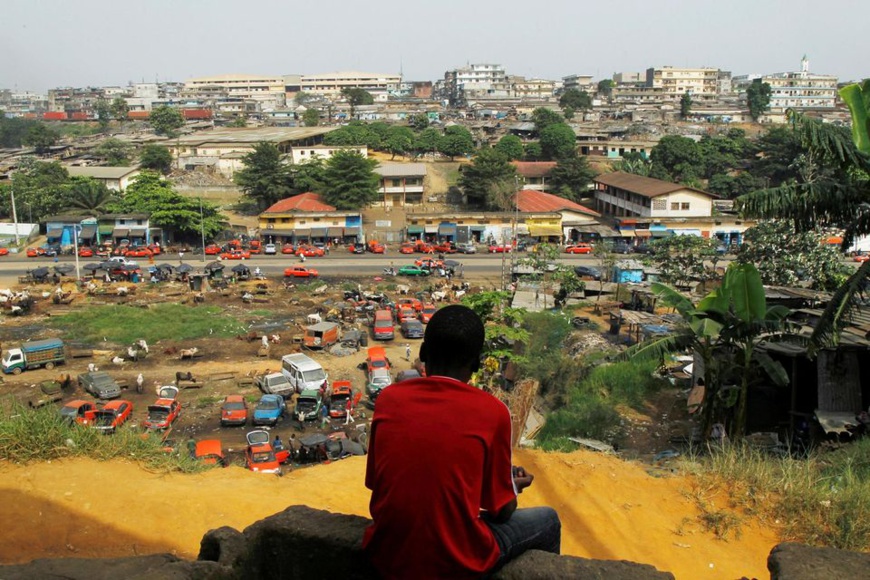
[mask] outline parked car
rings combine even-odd
[[[266,255],[276,255],[277,253],[277,246],[272,243],[268,243],[263,246],[263,254]]]
[[[121,393],[120,387],[116,381],[107,373],[103,371],[81,373],[77,378],[78,385],[86,392],[99,399],[111,399],[119,397]]]
[[[77,399],[68,402],[61,407],[60,414],[63,420],[73,423],[87,425],[93,422],[97,409],[96,405],[92,402]]]
[[[410,298],[406,297],[398,300],[397,303],[398,306],[409,306],[417,312],[421,311],[423,307],[423,303],[419,299],[415,298]]]
[[[204,253],[207,255],[217,255],[221,253],[221,247],[215,244],[210,244],[205,246]]]
[[[225,468],[228,463],[223,451],[221,441],[214,439],[197,441],[194,453],[196,459],[208,465],[218,465]]]
[[[420,267],[415,265],[407,265],[399,268],[398,273],[399,275],[408,276],[426,276],[430,275],[430,270],[425,268]]]
[[[592,254],[593,248],[590,244],[582,243],[577,243],[579,244],[570,245],[565,248],[565,252],[571,254]]]
[[[415,260],[414,265],[425,269],[432,270],[443,267],[445,262],[443,260],[427,257],[423,257]]]
[[[370,380],[374,371],[380,369],[390,370],[390,362],[386,355],[386,350],[382,347],[370,347],[367,352],[366,367],[367,379]]]
[[[303,266],[294,266],[284,269],[284,277],[301,278],[314,278],[318,276],[318,271],[312,268],[307,268]]]
[[[415,248],[413,244],[409,243],[402,243],[399,249],[399,253],[404,254],[413,254],[415,250]]]
[[[395,379],[395,384],[406,380],[410,380],[418,378],[421,378],[421,374],[415,369],[406,369],[398,372]]]
[[[180,416],[181,408],[181,404],[177,399],[179,391],[177,387],[171,386],[164,386],[160,388],[158,400],[148,407],[148,415],[143,424],[146,429],[167,429]]]
[[[321,395],[319,390],[313,389],[303,390],[297,400],[294,414],[297,418],[302,415],[303,420],[310,421],[318,419],[322,403]]]
[[[221,259],[226,260],[245,260],[250,258],[250,252],[246,250],[236,249],[232,249],[227,252],[221,253]]]
[[[238,425],[244,426],[247,423],[248,411],[247,403],[242,395],[228,395],[223,402],[221,409],[221,418],[220,422],[221,426]]]
[[[78,256],[82,258],[89,258],[93,257],[94,253],[94,252],[90,247],[86,246],[83,246],[79,248]]]
[[[478,252],[474,243],[469,242],[467,243],[461,243],[456,245],[456,249],[458,253],[469,254],[474,254]]]
[[[336,381],[333,383],[332,394],[330,399],[329,414],[330,418],[346,418],[347,401],[351,399],[353,395],[350,381]]]
[[[401,324],[401,332],[405,338],[422,339],[425,332],[423,324],[415,318],[410,319],[405,319]]]
[[[277,425],[278,421],[284,417],[285,413],[285,403],[283,397],[278,395],[264,394],[257,403],[254,409],[252,423],[254,425],[269,425],[273,426]]]
[[[575,274],[579,277],[583,278],[587,277],[597,281],[601,281],[601,272],[596,268],[588,266],[579,265],[579,266],[574,267]]]
[[[367,251],[374,254],[384,254],[386,250],[384,245],[376,241],[369,242],[367,247]]]
[[[363,254],[366,252],[366,248],[365,244],[361,243],[355,243],[348,246],[349,252],[355,254]]]
[[[510,244],[493,244],[488,247],[488,253],[510,253],[513,249]]]
[[[433,245],[433,251],[444,254],[452,254],[457,252],[456,248],[450,241],[446,241],[435,245]]]
[[[138,246],[127,249],[124,255],[129,258],[149,258],[153,256],[152,251],[145,246]]]
[[[640,254],[649,254],[653,252],[653,249],[650,244],[645,243],[641,243],[634,247],[634,252]]]
[[[437,310],[437,308],[434,304],[430,303],[425,303],[422,307],[419,314],[419,318],[422,323],[427,324],[431,319],[431,318]]]
[[[300,256],[311,257],[321,257],[325,255],[325,250],[321,248],[314,246],[301,246],[297,249],[296,254]]]
[[[417,319],[417,313],[412,306],[408,305],[399,305],[396,312],[396,320],[399,324],[406,320],[413,319]]]
[[[376,369],[371,374],[367,382],[366,389],[366,393],[373,402],[381,391],[393,383],[392,377],[388,369]]]
[[[289,244],[284,244],[281,249],[281,253],[284,254],[295,254],[296,252],[296,247],[292,244],[287,243]]]
[[[633,252],[633,247],[629,244],[623,241],[617,241],[612,244],[612,252],[616,254],[629,254]]]
[[[131,417],[133,409],[132,402],[125,400],[115,400],[107,403],[100,409],[96,411],[92,426],[103,433],[109,434],[114,433],[116,429],[125,423]]]
[[[266,431],[262,430],[255,430],[246,434],[247,446],[245,452],[245,456],[246,468],[252,471],[262,473],[281,474],[281,466],[271,442],[270,434]]]

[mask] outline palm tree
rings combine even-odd
[[[73,178],[70,185],[69,208],[72,212],[84,215],[99,215],[106,212],[107,207],[113,202],[117,201],[118,197],[116,193],[108,189],[105,185],[90,178]]]

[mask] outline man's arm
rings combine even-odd
[[[526,471],[523,467],[517,466],[512,467],[512,475],[515,488],[518,494],[531,485],[534,476]],[[515,497],[505,505],[498,513],[493,515],[494,523],[504,523],[508,521],[517,508],[517,501]]]

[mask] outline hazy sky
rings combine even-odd
[[[395,73],[402,69],[406,80],[437,80],[447,70],[470,63],[499,63],[511,74],[553,79],[577,72],[607,78],[614,72],[642,71],[653,66],[711,66],[741,74],[798,70],[801,56],[807,53],[812,72],[837,75],[842,81],[870,76],[870,3],[866,0],[811,1],[807,0],[559,0],[444,0],[429,2],[389,0],[321,1],[221,0],[4,0],[0,6],[0,88],[43,91],[56,86],[125,85],[130,81],[182,81],[193,77],[227,73],[308,74],[344,70]]]

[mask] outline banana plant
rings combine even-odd
[[[848,85],[839,90],[839,94],[849,108],[852,119],[852,133],[854,142],[859,151],[870,156],[870,79],[866,79],[862,82]]]

